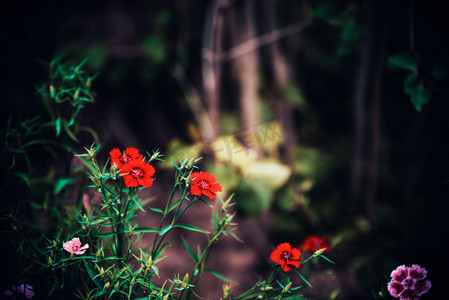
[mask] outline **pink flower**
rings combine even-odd
[[[388,284],[388,290],[392,296],[401,300],[417,300],[419,296],[425,293],[430,289],[431,285],[430,281],[424,280],[427,274],[426,269],[419,266],[415,264],[410,267],[407,267],[403,265],[396,268],[391,274],[392,280]]]
[[[79,238],[73,238],[72,240],[67,242],[63,244],[63,248],[67,251],[71,253],[74,253],[80,255],[85,253],[86,249],[90,248],[89,247],[88,243],[81,247],[81,243]]]
[[[17,299],[16,296],[19,296],[19,299],[25,299],[23,298],[29,299],[33,299],[34,295],[33,287],[27,284],[21,284],[18,286],[14,286],[9,290],[5,291],[3,295],[8,297],[8,299]]]

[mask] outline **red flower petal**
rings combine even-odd
[[[283,243],[278,245],[276,249],[272,251],[270,257],[272,261],[279,264],[281,268],[284,272],[288,272],[294,268],[298,268],[301,263],[299,260],[301,256],[301,252],[297,249],[292,247],[289,243]]]
[[[190,175],[192,179],[190,191],[192,195],[200,196],[207,196],[211,200],[215,198],[217,192],[222,190],[221,184],[215,182],[216,179],[215,176],[206,172],[194,172]]]

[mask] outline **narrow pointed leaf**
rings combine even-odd
[[[188,244],[186,240],[181,236],[183,242],[188,252],[196,264],[197,263],[199,262],[199,258],[196,256],[191,248]]]
[[[137,227],[133,229],[133,232],[136,233],[159,233],[159,229],[150,227]]]
[[[310,287],[312,287],[312,286],[299,272],[295,271],[295,273],[299,275],[304,282]]]
[[[174,227],[172,225],[168,225],[159,232],[159,236],[160,234],[161,236],[165,234]]]
[[[207,269],[204,271],[212,273],[213,275],[222,280],[229,283],[235,284],[235,282],[228,278],[227,278],[215,271],[210,269]]]
[[[177,228],[181,228],[186,229],[191,231],[195,231],[203,233],[209,234],[209,231],[190,225],[184,224],[176,224],[172,227]]]

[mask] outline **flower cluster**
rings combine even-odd
[[[7,299],[17,299],[17,297],[16,296],[20,297],[18,299],[31,299],[35,296],[34,295],[33,287],[27,284],[21,284],[18,286],[14,286],[9,290],[5,291],[3,294],[6,298]]]
[[[294,268],[299,268],[300,264],[301,264],[300,260],[302,253],[297,249],[293,247],[288,243],[283,243],[278,245],[276,249],[272,251],[270,257],[272,261],[279,264],[284,272],[288,272]]]
[[[391,274],[392,280],[388,284],[388,290],[392,296],[401,300],[417,300],[420,295],[427,293],[431,286],[431,282],[427,280],[423,281],[427,274],[427,270],[416,264],[409,267],[402,265],[396,268]]]
[[[155,170],[153,166],[145,162],[143,157],[136,148],[132,147],[128,147],[123,153],[117,148],[115,148],[110,151],[111,165],[113,166],[115,165],[119,171],[119,174],[122,175],[125,181],[125,185],[128,187],[137,187],[141,186],[150,187],[152,184],[154,179],[153,177]]]

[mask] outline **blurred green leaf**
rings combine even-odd
[[[155,17],[156,22],[162,25],[164,25],[168,23],[171,19],[172,17],[172,13],[170,10],[166,9],[161,9],[158,13],[157,11],[156,19]]]
[[[158,35],[153,35],[146,38],[143,42],[143,47],[148,56],[150,60],[157,64],[164,62],[166,58],[167,49],[165,45],[165,42],[162,36]]]
[[[422,107],[428,102],[430,98],[430,94],[428,90],[425,88],[423,84],[419,82],[418,76],[416,73],[412,73],[407,76],[404,82],[404,91],[408,94],[410,95],[411,101],[415,107],[418,111],[421,111]]]
[[[250,181],[255,178],[262,180],[266,186],[273,190],[277,189],[284,185],[290,177],[292,173],[292,171],[290,167],[282,164],[274,160],[265,160],[267,161],[254,162],[246,166],[246,168],[242,168],[242,172],[245,177]]]
[[[355,19],[351,18],[350,20],[346,22],[342,31],[342,37],[341,42],[337,51],[339,55],[346,55],[356,50],[359,45],[358,41],[361,34],[364,28],[358,24]]]
[[[242,180],[236,189],[235,194],[235,200],[239,208],[245,213],[251,216],[255,216],[261,213],[266,210],[271,206],[273,199],[273,190],[267,185],[266,181],[259,178],[254,178],[250,181]]]
[[[59,136],[61,129],[61,119],[58,117],[55,122],[56,136]]]
[[[290,84],[288,84],[283,87],[282,92],[282,93],[286,100],[298,108],[303,108],[305,107],[307,103],[305,99],[301,90],[296,85]]]
[[[237,187],[241,179],[237,169],[229,164],[216,162],[216,163],[207,165],[207,171],[215,175],[218,183],[219,181],[223,187],[227,190],[232,190]]]
[[[53,192],[53,194],[57,194],[58,193],[67,186],[67,185],[76,183],[76,180],[72,178],[60,178],[55,185]]]
[[[14,175],[22,179],[27,185],[28,186],[30,186],[30,181],[27,175],[26,175],[22,173],[15,173]]]
[[[417,52],[409,50],[410,51],[405,51],[398,55],[390,57],[388,61],[388,64],[391,69],[394,69],[401,68],[410,70],[414,72],[417,72],[419,64],[419,56]]]

